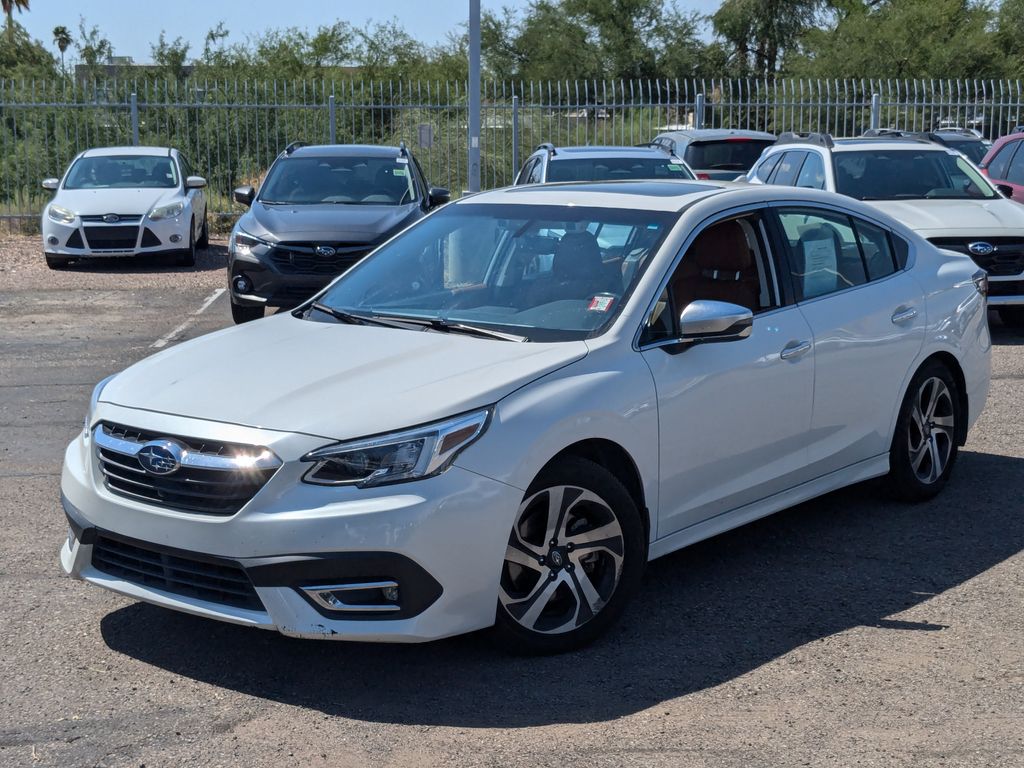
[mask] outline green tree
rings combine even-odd
[[[794,49],[804,34],[821,23],[826,4],[825,0],[724,0],[718,11],[711,16],[714,31],[723,41],[730,54],[730,73],[736,76],[774,76],[778,73],[784,55]]]
[[[995,45],[1002,55],[1006,76],[1017,78],[1024,76],[1024,0],[1003,0],[1000,5],[996,20],[994,35]]]
[[[0,6],[6,18],[6,32],[8,43],[12,43],[14,38],[14,28],[13,13],[16,8],[19,12],[29,10],[29,0],[0,0]]]
[[[55,59],[41,42],[32,38],[23,26],[12,20],[8,20],[4,41],[0,46],[0,78],[50,78],[56,75]]]
[[[81,58],[87,69],[88,76],[94,78],[102,74],[103,69],[110,61],[113,55],[113,48],[111,42],[101,34],[97,26],[86,28],[85,18],[80,18],[79,27],[79,38],[76,44]]]
[[[184,78],[190,44],[180,37],[168,42],[162,29],[159,35],[157,43],[151,46],[151,54],[154,64],[162,70],[168,77],[179,80]]]
[[[60,25],[53,28],[53,41],[59,50],[61,71],[62,75],[66,75],[65,68],[65,62],[64,58],[66,50],[71,46],[73,39],[70,31],[66,26]]]

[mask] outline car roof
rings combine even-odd
[[[684,137],[693,140],[718,140],[732,138],[742,138],[772,141],[776,141],[776,137],[773,133],[751,130],[729,129],[670,129],[659,134],[659,136],[665,136]]]
[[[655,157],[665,159],[673,157],[663,149],[650,146],[624,146],[590,146],[556,147],[555,153],[550,159],[554,161],[584,157],[620,158],[637,157]],[[539,152],[551,151],[542,147]]]
[[[372,145],[350,144],[348,145],[306,145],[297,147],[287,156],[292,157],[397,157],[401,151],[399,147]]]
[[[926,140],[908,139],[895,139],[864,137],[860,138],[847,138],[835,139],[832,151],[837,152],[862,150],[866,148],[878,149],[886,151],[897,151],[902,150],[949,152],[946,147]],[[787,146],[800,146],[799,142],[786,145]]]
[[[121,156],[126,155],[149,156],[169,156],[173,150],[165,147],[137,146],[116,146],[114,147],[91,148],[82,153],[82,157]]]

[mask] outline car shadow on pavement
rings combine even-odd
[[[76,271],[101,274],[134,273],[160,273],[205,272],[226,269],[228,258],[227,242],[211,242],[207,249],[197,248],[195,266],[187,267],[177,265],[175,256],[145,255],[122,257],[99,257],[75,260],[60,270],[74,273]]]
[[[556,657],[516,658],[493,648],[485,632],[423,645],[374,645],[293,640],[270,632],[222,624],[139,603],[113,612],[101,620],[101,633],[109,648],[175,674],[257,697],[365,721],[464,727],[517,727],[605,721],[633,713],[686,694],[725,683],[806,644],[858,626],[877,627],[879,632],[941,631],[947,627],[918,610],[914,622],[894,616],[976,576],[1024,549],[1024,522],[1019,495],[1006,494],[1006,488],[1024,488],[1024,459],[963,451],[953,481],[936,501],[914,506],[889,501],[875,483],[861,484],[789,510],[650,563],[642,589],[620,624],[603,640],[584,650]]]

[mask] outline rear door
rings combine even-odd
[[[910,367],[924,342],[926,316],[924,298],[920,285],[897,264],[895,235],[876,223],[835,210],[800,205],[776,207],[778,231],[788,257],[787,275],[800,311],[812,330],[815,365],[815,377],[812,418],[808,441],[809,467],[817,477],[888,452],[891,439],[890,429]]]

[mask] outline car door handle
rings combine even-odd
[[[899,307],[893,314],[891,318],[892,323],[899,324],[913,320],[918,313],[915,307]]]
[[[797,358],[801,356],[810,350],[812,345],[809,341],[802,341],[800,342],[793,342],[785,347],[780,353],[780,359],[787,360]]]

